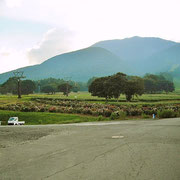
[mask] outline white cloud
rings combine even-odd
[[[0,3],[1,7],[3,3],[4,5],[5,0],[0,0]]]
[[[73,50],[73,37],[74,37],[73,33],[64,29],[58,29],[55,28],[51,29],[47,32],[44,34],[43,38],[40,43],[39,43],[32,48],[28,50],[27,55],[28,58],[31,65],[32,64],[41,63],[51,57],[59,54]]]
[[[176,41],[180,41],[180,25],[179,21],[180,13],[179,9],[180,5],[180,0],[0,0],[0,17],[12,20],[14,24],[19,27],[15,30],[9,31],[8,23],[0,24],[3,28],[7,24],[7,28],[0,32],[0,47],[5,47],[15,49],[16,62],[8,56],[4,56],[0,55],[4,62],[9,60],[10,66],[16,67],[18,63],[20,67],[25,61],[27,64],[27,56],[30,64],[40,63],[49,58],[58,54],[85,47],[102,40],[111,39],[117,39],[139,35],[140,36],[159,37]],[[32,47],[33,45],[41,39],[43,32],[47,31],[47,28],[39,34],[35,26],[26,29],[21,27],[26,26],[24,22],[43,24],[48,28],[55,27],[55,29],[50,30],[36,46]],[[26,56],[25,49],[30,48]],[[9,70],[8,64],[6,69]],[[20,28],[22,32],[18,32]],[[22,57],[25,59],[23,63]],[[22,23],[16,23],[17,21]]]
[[[0,15],[4,13],[3,12],[5,5],[5,1],[4,0],[0,0]]]
[[[16,49],[12,49],[2,48],[0,50],[0,71],[1,73],[13,70],[18,68],[23,67],[28,65],[28,59],[26,57],[24,52],[22,51],[17,51]]]
[[[89,34],[86,37],[86,42],[90,42],[93,38],[95,42],[96,41],[114,38],[124,38],[124,37],[137,35],[144,36],[158,36],[164,38],[176,40],[180,40],[179,34],[180,26],[178,22],[178,18],[180,15],[179,6],[180,8],[180,1],[178,0],[116,0],[29,0],[21,0],[21,6],[16,8],[7,9],[3,15],[14,18],[25,20],[29,20],[44,23],[50,24],[54,27],[66,27],[71,30],[76,31],[79,35],[82,40],[82,35]],[[8,0],[12,2],[19,1],[20,0]]]
[[[23,0],[5,0],[7,7],[12,8],[17,7],[21,7]]]

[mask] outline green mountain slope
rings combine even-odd
[[[177,74],[179,70],[179,75],[180,73],[179,68],[178,68],[180,65],[180,44],[176,44],[176,45],[164,50],[157,53],[149,57],[144,60],[147,63],[142,65],[143,69],[150,72],[160,72],[171,71],[175,71],[174,74]]]
[[[121,39],[123,40],[112,40],[102,41],[97,43],[92,46],[95,47],[100,47],[104,48],[108,50],[125,60],[130,61],[138,61],[141,59],[147,58],[147,57],[152,55],[153,54],[168,48],[173,46],[177,44],[175,42],[162,39],[158,38],[152,38],[148,37],[142,38],[144,37],[140,37],[134,36],[136,37]]]
[[[64,54],[56,56],[52,58],[51,58],[39,65],[31,66],[19,69],[20,70],[24,71],[25,76],[29,79],[35,80],[42,79],[50,77],[56,78],[60,78],[71,77],[72,80],[79,81],[86,81],[90,78],[94,76],[104,76],[113,74],[117,72],[121,72],[128,73],[128,69],[124,62],[117,56],[106,50],[102,48],[96,47],[90,47],[85,49],[84,49]],[[12,76],[12,70],[11,72],[5,73],[0,75],[0,83],[4,82],[6,80],[11,76]]]
[[[178,46],[178,43],[158,38],[151,38],[145,37],[147,38],[137,37],[131,37],[133,38],[128,38],[120,40],[114,40],[102,41],[97,43],[92,46],[95,47],[101,47],[107,49],[121,58],[128,64],[132,65],[133,69],[134,69],[133,73],[136,74],[143,74],[149,72],[156,72],[155,68],[156,68],[154,61],[156,55],[157,57],[157,53],[161,52],[163,53],[168,49],[172,47],[173,49],[177,44]],[[175,52],[174,57],[177,52],[177,50],[174,50],[170,56]],[[162,62],[161,57],[158,60],[158,62]],[[169,52],[168,52],[164,55],[167,56]],[[159,64],[158,67],[162,67]]]

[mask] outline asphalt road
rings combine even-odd
[[[125,121],[110,123],[87,123],[71,125],[20,126],[0,127],[0,179],[31,180],[47,179],[70,180],[180,180],[180,119],[176,118],[177,119]]]

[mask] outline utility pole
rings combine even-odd
[[[41,93],[41,89],[40,80],[38,82],[38,93]]]
[[[65,77],[64,79],[66,82],[66,96],[68,96],[68,90],[69,92],[68,86],[71,79],[71,77]]]
[[[18,98],[21,98],[21,79],[26,77],[24,76],[23,75],[24,72],[22,71],[14,71],[13,73],[15,78],[17,78],[18,82]]]

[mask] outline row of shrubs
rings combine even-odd
[[[160,118],[165,118],[176,117],[180,116],[180,105],[155,105],[147,107],[148,106],[137,106],[131,105],[133,106],[125,105],[120,105],[100,104],[96,103],[80,102],[70,101],[72,100],[66,101],[58,100],[54,101],[46,100],[37,100],[39,101],[21,103],[13,104],[9,104],[4,106],[0,106],[0,109],[3,110],[21,111],[24,112],[44,112],[65,113],[80,114],[96,116],[111,117],[111,119],[124,118],[127,116],[142,116],[143,118],[147,118],[152,116],[152,113],[156,115]]]
[[[157,113],[157,117],[160,118],[171,118],[180,117],[180,110],[179,112],[175,112],[172,110],[161,110],[163,111],[158,111]],[[120,119],[125,119],[127,115],[126,112],[117,113],[113,112],[112,113],[110,117],[111,120],[119,119],[122,118]],[[152,117],[150,115],[142,114],[141,113],[141,117],[144,118],[148,118]]]

